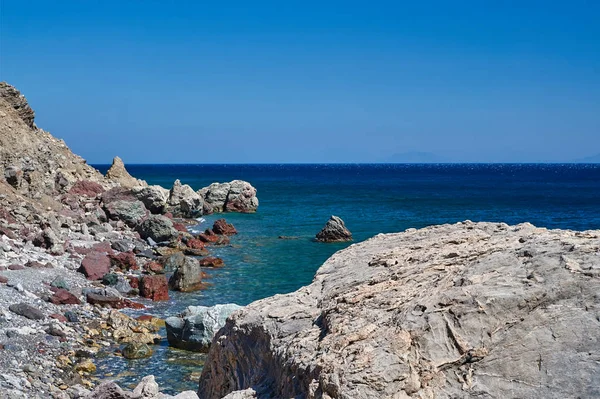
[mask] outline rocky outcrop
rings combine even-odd
[[[56,139],[49,133],[36,127],[33,121],[34,115],[25,98],[18,90],[4,82],[0,82],[0,180],[6,182],[21,194],[38,200],[61,193],[67,192],[77,181],[84,180],[94,182],[106,187],[110,185],[97,170],[87,165],[82,158],[72,153],[63,140]]]
[[[534,398],[598,397],[600,393],[600,296],[599,231],[577,232],[537,228],[529,224],[510,226],[504,224],[464,222],[378,236],[334,254],[318,271],[312,284],[295,292],[258,301],[233,314],[214,340],[200,380],[199,397],[220,398],[232,392],[252,388],[258,397],[347,398],[498,398],[511,397]]]
[[[341,242],[352,241],[352,233],[346,228],[345,224],[341,218],[332,215],[323,228],[316,236],[316,241],[323,242]]]
[[[142,186],[135,187],[131,190],[133,194],[138,200],[142,201],[147,209],[154,214],[160,214],[164,213],[170,195],[170,191],[158,185],[152,185],[154,186],[140,187]]]
[[[240,180],[235,180],[228,183],[214,183],[209,186],[199,190],[198,194],[203,197],[206,205],[205,208],[213,212],[234,212],[251,213],[257,210],[259,203],[257,196],[257,190],[248,182]]]
[[[115,183],[122,187],[126,188],[143,187],[147,186],[147,183],[145,181],[136,179],[128,173],[122,160],[118,156],[113,159],[113,163],[105,175],[106,179]]]
[[[170,191],[167,210],[177,216],[191,218],[199,216],[203,214],[204,199],[188,185],[181,184],[180,180],[176,180]]]
[[[191,351],[207,352],[214,337],[217,331],[224,326],[227,318],[235,311],[240,309],[240,306],[233,304],[219,304],[211,307],[199,306],[189,306],[181,315],[174,317],[170,317],[165,320],[168,341],[170,346]]]

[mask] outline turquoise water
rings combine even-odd
[[[206,222],[200,228],[210,227],[217,218],[224,217],[236,226],[239,234],[233,238],[231,246],[214,249],[213,253],[225,260],[226,268],[211,271],[210,288],[199,292],[186,294],[173,293],[170,301],[156,304],[146,312],[161,317],[174,314],[191,305],[210,305],[233,302],[242,305],[274,294],[291,292],[311,282],[317,268],[332,254],[349,244],[322,244],[311,240],[332,214],[340,216],[354,235],[356,243],[379,233],[403,231],[408,228],[467,220],[504,222],[512,224],[528,221],[539,226],[583,230],[600,228],[600,165],[170,165],[132,165],[127,168],[133,176],[170,188],[175,178],[197,189],[216,181],[247,180],[257,188],[260,205],[256,214],[205,215]],[[98,363],[100,371],[120,373],[126,369],[130,374],[116,379],[126,386],[138,380],[139,376],[154,373],[167,394],[184,389],[197,389],[196,377],[203,360],[203,356],[170,349],[163,341],[152,358],[133,362],[111,357]],[[277,236],[294,236],[294,240],[280,240]],[[103,173],[108,166],[97,166]]]

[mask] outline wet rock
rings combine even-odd
[[[132,189],[133,195],[139,200],[144,203],[145,207],[153,214],[161,214],[165,211],[170,194],[170,191],[162,187],[157,185],[145,187],[137,187]]]
[[[150,357],[153,353],[151,348],[147,344],[143,343],[139,343],[133,342],[135,343],[130,343],[126,345],[122,350],[123,357],[127,359],[140,359]]]
[[[49,299],[49,303],[50,302],[57,305],[74,304],[81,304],[81,301],[74,295],[65,289],[59,287]]]
[[[224,266],[224,263],[222,259],[217,257],[204,257],[206,258],[202,258],[198,261],[201,267],[216,268],[220,268]]]
[[[237,234],[237,231],[233,225],[229,223],[227,223],[225,219],[219,219],[214,222],[212,230],[217,234],[222,235],[228,235],[228,236]]]
[[[151,299],[154,301],[161,301],[169,299],[168,288],[168,284],[167,279],[165,275],[144,275],[140,280],[139,288],[141,296],[147,298]]]
[[[179,317],[170,317],[165,320],[168,341],[170,346],[192,351],[207,352],[216,333],[225,323],[230,314],[242,307],[234,304],[223,304],[211,307],[195,306],[189,306]]]
[[[202,282],[202,271],[199,263],[197,259],[189,257],[185,257],[184,264],[177,268],[169,280],[169,287],[173,290],[188,292],[195,291],[204,288],[204,284]]]
[[[111,168],[107,172],[105,177],[109,180],[118,183],[122,187],[127,188],[131,188],[141,186],[146,186],[147,184],[145,181],[139,180],[131,176],[126,169],[124,163],[119,157],[115,157],[112,164]]]
[[[96,372],[96,365],[89,359],[85,359],[75,365],[74,370],[78,372],[82,372],[90,374]]]
[[[323,242],[341,242],[352,241],[352,236],[351,232],[347,229],[342,219],[336,216],[331,216],[324,227],[316,236],[316,241]]]
[[[28,304],[24,303],[14,304],[9,306],[9,310],[14,313],[32,320],[41,320],[45,318],[44,313],[38,309]]]
[[[138,225],[137,229],[142,239],[146,239],[150,238],[156,242],[165,242],[177,237],[178,233],[173,227],[173,222],[169,219],[161,215],[152,215]]]
[[[109,258],[106,253],[94,251],[89,253],[88,253],[82,261],[79,271],[83,273],[89,280],[100,280],[106,274],[110,271],[111,263]]]

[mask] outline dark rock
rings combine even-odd
[[[342,219],[336,216],[331,216],[324,227],[316,236],[316,241],[323,242],[341,242],[352,241],[352,236],[351,232],[347,229]]]
[[[217,234],[224,235],[233,235],[237,234],[237,231],[233,225],[229,223],[227,223],[225,219],[219,219],[214,222],[212,230]]]
[[[32,320],[41,320],[45,318],[45,315],[38,309],[32,306],[25,303],[21,303],[17,304],[9,305],[9,310],[17,314]]]
[[[21,270],[25,269],[25,266],[17,264],[12,264],[8,266],[9,271],[10,270]]]
[[[117,274],[113,273],[107,273],[109,274],[105,274],[102,278],[102,283],[107,286],[113,286],[117,284],[119,280],[119,276]]]
[[[217,257],[206,257],[199,260],[200,267],[218,268],[223,267],[224,263],[222,259]]]
[[[139,343],[130,343],[125,346],[122,350],[123,357],[127,359],[140,359],[150,357],[152,354],[152,350],[147,344],[143,343]]]
[[[200,265],[197,259],[186,256],[183,265],[177,268],[169,281],[169,287],[174,290],[185,292],[195,291],[204,288],[205,286],[202,281],[202,273]]]
[[[177,237],[179,233],[173,228],[173,222],[169,219],[161,215],[152,215],[138,225],[137,230],[143,240],[150,238],[156,242],[166,242]]]
[[[64,313],[65,318],[70,322],[75,323],[79,322],[79,319],[78,314],[72,311],[68,311]]]
[[[141,278],[139,286],[140,294],[143,297],[151,299],[155,301],[169,300],[168,288],[168,284],[167,279],[165,275],[146,275]]]
[[[165,272],[172,272],[185,263],[185,257],[180,251],[171,255],[165,256],[160,258],[159,261],[164,267]]]
[[[105,191],[103,187],[99,184],[95,182],[86,180],[82,180],[75,183],[70,189],[67,193],[74,195],[81,195],[91,197],[93,198]]]
[[[135,248],[135,244],[133,242],[125,240],[119,240],[111,243],[111,248],[116,251],[119,252],[127,252],[131,251]]]
[[[110,271],[111,263],[109,257],[105,253],[99,252],[94,251],[87,254],[83,260],[79,271],[83,273],[89,280],[100,280],[106,274]]]
[[[77,297],[65,289],[59,288],[49,299],[50,302],[57,305],[72,304],[80,304],[81,302]]]

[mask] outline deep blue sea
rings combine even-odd
[[[274,294],[291,292],[311,282],[316,270],[328,257],[349,244],[324,244],[311,241],[332,214],[341,217],[352,232],[357,243],[376,234],[466,220],[504,222],[511,224],[530,222],[541,227],[583,230],[600,228],[600,164],[362,164],[286,165],[127,165],[129,172],[136,177],[170,189],[175,178],[198,189],[216,181],[222,182],[240,179],[248,181],[257,188],[260,205],[256,214],[230,214],[205,216],[206,222],[196,228],[203,229],[211,226],[214,220],[223,217],[236,226],[239,234],[233,237],[231,246],[215,249],[214,254],[224,259],[226,267],[211,272],[210,288],[191,294],[172,293],[171,301],[153,304],[147,313],[163,317],[177,313],[190,305],[211,305],[231,302],[243,305]],[[169,348],[162,342],[151,359],[131,361],[110,357],[98,362],[101,377],[113,372],[121,384],[130,385],[141,376],[154,373],[167,394],[184,389],[196,389],[202,356]],[[295,240],[280,240],[278,236],[294,236]],[[109,166],[95,166],[104,173]]]

